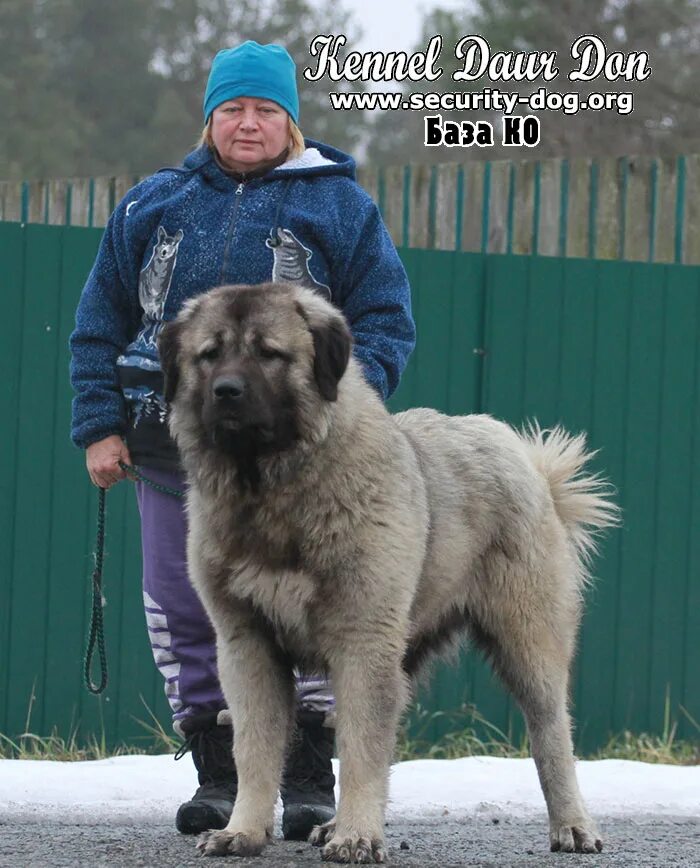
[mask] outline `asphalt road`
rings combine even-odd
[[[449,816],[409,822],[393,821],[387,827],[389,864],[398,868],[425,868],[431,866],[478,866],[482,868],[538,868],[552,866],[559,868],[604,868],[620,866],[639,868],[700,868],[700,818],[643,816],[619,818],[598,817],[606,845],[603,853],[595,855],[577,855],[547,852],[547,825],[544,818],[533,821],[486,815],[458,821]],[[169,825],[139,826],[99,824],[23,823],[4,823],[0,816],[0,866],[11,868],[66,868],[76,866],[122,868],[209,868],[194,848],[194,839],[180,835]],[[309,845],[278,840],[259,857],[242,859],[211,859],[211,868],[226,864],[264,868],[303,868],[322,865],[318,850]]]

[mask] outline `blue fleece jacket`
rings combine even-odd
[[[344,312],[354,336],[355,352],[369,382],[384,399],[394,391],[416,340],[406,274],[375,204],[356,182],[353,158],[329,146],[309,140],[303,156],[289,160],[261,177],[238,181],[223,171],[206,145],[190,153],[181,167],[160,170],[130,190],[111,216],[78,306],[75,329],[71,336],[71,381],[74,389],[72,439],[81,448],[114,433],[125,436],[135,463],[171,468],[178,463],[165,423],[166,416],[156,338],[164,322],[174,318],[185,300],[223,283],[255,284],[272,280],[302,283],[325,295]]]

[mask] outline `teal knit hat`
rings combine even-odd
[[[296,68],[293,59],[282,46],[274,44],[262,45],[250,40],[234,48],[219,51],[213,61],[207,84],[203,104],[205,124],[214,109],[223,102],[243,96],[272,100],[285,109],[296,123],[298,122],[299,104],[296,83]]]

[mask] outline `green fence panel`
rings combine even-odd
[[[14,733],[23,728],[31,710],[31,724],[41,726],[41,699],[45,685],[46,643],[50,569],[50,481],[52,473],[52,449],[47,447],[47,432],[52,432],[55,408],[57,332],[59,296],[56,290],[57,277],[60,273],[62,231],[38,225],[26,227],[25,243],[24,318],[20,359],[17,473],[12,596],[10,608],[9,693],[13,700],[8,709],[8,729]]]
[[[700,272],[697,268],[543,257],[487,256],[483,272],[484,314],[482,397],[467,409],[485,411],[519,425],[535,418],[545,427],[560,424],[572,431],[587,431],[590,448],[599,451],[590,466],[612,480],[624,511],[624,528],[605,534],[594,567],[594,581],[587,593],[580,646],[571,679],[578,748],[588,750],[605,742],[609,734],[623,730],[662,732],[667,692],[682,735],[698,735],[679,708],[686,708],[696,720],[700,709],[700,651],[692,638],[698,635],[698,538],[698,360]],[[420,695],[428,709],[454,709],[464,701],[476,703],[481,714],[517,739],[522,732],[521,716],[484,664],[467,650],[453,669],[439,668],[431,687]],[[422,306],[417,317],[419,336],[425,334],[429,308]],[[428,732],[437,738],[450,723],[444,719]],[[417,294],[433,292],[421,279]],[[432,283],[438,266],[434,258],[430,271]]]
[[[545,426],[561,423],[571,431],[586,430],[591,448],[600,450],[591,467],[612,480],[624,511],[624,528],[606,535],[594,565],[594,582],[588,593],[572,689],[580,745],[586,749],[604,742],[609,734],[624,729],[662,731],[667,691],[682,734],[698,734],[678,710],[682,704],[697,719],[700,700],[698,665],[700,654],[688,637],[697,634],[698,613],[688,602],[698,598],[697,540],[698,528],[697,483],[698,357],[700,274],[697,268],[617,262],[523,258],[514,263],[501,256],[493,265],[487,285],[486,350],[483,410],[517,424],[535,416]],[[499,710],[492,697],[478,708]],[[478,696],[487,689],[486,682],[474,688]]]
[[[657,454],[658,472],[656,491],[656,531],[653,557],[655,577],[651,605],[654,616],[651,625],[651,659],[649,692],[651,708],[651,728],[658,729],[663,723],[663,708],[659,700],[669,688],[672,708],[683,700],[681,675],[684,665],[684,650],[681,638],[685,623],[689,580],[688,555],[692,531],[697,535],[698,527],[691,528],[688,518],[691,514],[693,492],[691,488],[692,470],[685,457],[691,453],[695,415],[694,401],[687,399],[695,393],[697,402],[696,360],[699,327],[697,281],[691,281],[682,269],[668,268],[664,290],[665,298],[661,356],[662,364],[659,393],[659,446]],[[698,651],[689,663],[697,674]]]
[[[393,411],[413,406],[429,405],[444,412],[471,412],[477,400],[481,365],[479,352],[484,260],[481,255],[428,250],[402,249],[401,253],[412,287],[412,306],[414,318],[422,326],[418,329],[417,344],[399,388],[388,404]]]
[[[480,254],[400,248],[400,253],[411,282],[413,312],[417,325],[417,343],[398,390],[389,402],[390,409],[396,411],[415,406],[431,406],[441,411],[455,414],[474,412],[480,405],[483,362],[483,311],[485,292],[484,280],[486,259]],[[442,664],[435,667],[429,689],[422,691],[419,700],[426,710],[449,709],[473,701],[474,668],[476,659],[473,654],[462,654],[450,665]],[[446,718],[419,727],[420,737],[435,740],[452,727],[451,719]]]
[[[73,327],[75,306],[79,289],[86,276],[85,266],[91,256],[101,233],[94,230],[72,230],[62,232],[61,244],[62,252],[60,267],[49,288],[57,298],[57,317],[51,328],[56,331],[56,353],[52,363],[57,373],[52,394],[53,414],[51,427],[40,432],[47,441],[42,450],[51,449],[51,471],[43,485],[50,530],[48,569],[49,581],[45,630],[46,649],[44,669],[45,683],[43,694],[39,696],[35,727],[42,733],[48,733],[54,725],[62,733],[69,732],[81,722],[81,659],[83,651],[87,596],[87,578],[92,566],[89,556],[90,544],[86,531],[94,522],[94,501],[91,484],[85,472],[83,455],[72,446],[66,434],[70,429],[70,391],[67,380],[68,360],[68,337]],[[41,257],[45,240],[40,236],[28,243],[28,256]]]
[[[699,344],[696,338],[695,343],[696,350],[694,368],[695,372],[693,396],[691,402],[693,417],[692,442],[690,448],[691,459],[688,477],[691,494],[691,505],[688,517],[689,527],[689,536],[687,570],[688,583],[685,604],[686,618],[684,636],[684,656],[682,694],[682,700],[684,707],[698,711],[700,692],[700,667],[698,659],[698,638],[700,634],[700,547],[700,467],[700,357]],[[696,317],[700,317],[700,312],[696,307]],[[700,721],[696,713],[695,721]]]
[[[18,480],[17,468],[20,361],[22,353],[23,286],[24,282],[24,232],[19,224],[5,224],[0,229],[0,285],[2,292],[5,333],[0,344],[0,368],[3,372],[0,383],[0,479],[0,617],[0,731],[8,732],[9,704],[5,699],[9,696],[10,658],[13,635],[11,619],[14,565],[15,503]]]
[[[624,458],[625,392],[628,316],[628,306],[633,294],[630,279],[631,266],[624,262],[611,262],[612,268],[597,268],[595,285],[590,287],[595,305],[592,311],[586,304],[585,315],[592,316],[593,345],[590,372],[592,379],[590,391],[586,390],[586,396],[590,401],[590,419],[580,427],[588,432],[591,448],[602,450],[593,469],[600,470],[621,490],[621,475]],[[586,615],[582,624],[581,641],[574,698],[580,738],[587,746],[604,740],[612,725],[615,672],[614,665],[616,637],[617,594],[616,579],[618,572],[620,530],[606,536],[600,557],[594,564],[595,583],[586,596]],[[562,423],[569,427],[569,419],[561,418]],[[565,380],[561,386],[565,391],[569,386]]]
[[[596,454],[591,466],[612,480],[624,511],[624,527],[603,537],[589,592],[571,689],[579,749],[590,749],[621,729],[662,731],[666,696],[675,717],[681,706],[700,720],[700,671],[697,638],[700,631],[700,403],[697,396],[700,377],[700,267],[412,249],[399,250],[410,277],[419,342],[390,406],[395,411],[424,404],[449,413],[487,412],[519,426],[536,418],[545,427],[561,423],[570,431],[585,431]],[[84,469],[84,456],[69,443],[71,389],[68,382],[68,339],[79,294],[99,243],[101,229],[0,224],[0,255],[6,329],[0,352],[3,415],[0,422],[0,729],[13,737],[29,727],[33,732],[105,736],[109,742],[143,740],[150,707],[166,727],[169,716],[161,679],[152,662],[142,608],[140,547],[135,496],[131,482],[116,486],[107,496],[105,619],[111,685],[99,699],[82,688],[82,657],[88,622],[97,498]],[[429,712],[474,702],[483,716],[516,739],[524,732],[520,713],[476,653],[466,649],[451,666],[440,664],[419,698]],[[424,735],[436,739],[450,727],[449,717],[434,721]],[[696,732],[681,718],[680,735]]]
[[[399,387],[394,394],[390,402],[390,408],[395,412],[415,406],[414,402],[417,386],[417,372],[420,349],[418,345],[409,360],[401,380]],[[403,250],[402,260],[412,288],[412,310],[415,317],[420,304],[419,292],[421,260],[420,251],[412,249]]]
[[[634,534],[629,534],[629,520],[621,534],[621,569],[618,584],[618,605],[616,671],[625,673],[625,677],[616,679],[615,705],[616,709],[615,725],[618,730],[628,726],[643,730],[649,728],[649,674],[651,663],[651,648],[648,638],[651,634],[653,614],[652,597],[654,566],[650,551],[655,536],[656,518],[655,498],[648,493],[655,490],[658,469],[659,431],[658,421],[661,375],[665,273],[661,270],[641,268],[635,275],[635,299],[630,311],[628,353],[627,406],[635,408],[635,421],[627,426],[625,462],[618,500],[627,514],[634,509]]]
[[[0,234],[7,333],[2,345],[4,417],[1,430],[0,510],[3,520],[0,538],[0,559],[3,604],[0,608],[0,647],[4,653],[0,676],[0,725],[4,733],[32,732],[106,736],[109,741],[147,739],[146,729],[137,722],[150,720],[144,702],[164,719],[168,718],[160,679],[152,664],[142,608],[140,547],[134,490],[130,484],[116,487],[107,496],[107,555],[105,563],[105,614],[111,683],[100,699],[89,695],[82,686],[82,662],[90,609],[89,579],[94,561],[97,497],[85,471],[84,455],[69,442],[71,391],[68,380],[68,338],[73,326],[75,308],[103,230],[2,224]]]

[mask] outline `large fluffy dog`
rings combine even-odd
[[[219,677],[233,717],[239,786],[235,808],[226,829],[205,834],[199,845],[206,854],[257,855],[268,841],[293,713],[293,666],[329,672],[336,696],[341,798],[335,820],[311,833],[324,858],[340,862],[384,862],[384,812],[396,729],[416,671],[460,631],[468,630],[522,706],[549,814],[552,850],[600,851],[601,838],[583,803],[576,781],[567,702],[567,685],[594,530],[615,522],[616,512],[599,480],[579,474],[587,458],[583,441],[556,430],[546,439],[538,429],[524,435],[485,415],[448,417],[424,408],[391,416],[366,382],[351,352],[351,336],[341,313],[310,290],[269,283],[258,287],[220,287],[191,302],[160,336],[160,349],[174,434],[189,478],[189,564],[192,578],[217,632]]]

